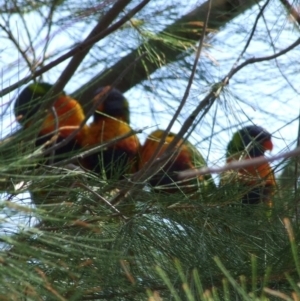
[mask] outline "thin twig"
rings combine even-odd
[[[293,299],[291,298],[287,295],[282,292],[274,290],[275,289],[271,289],[266,287],[262,289],[264,290],[263,291],[270,295],[277,297],[278,299],[287,300],[285,301],[290,301]]]
[[[128,218],[124,216],[121,212],[108,201],[103,197],[84,184],[82,183],[76,183],[77,185],[78,186],[83,188],[97,197],[97,199],[103,202],[110,208],[117,213],[125,220],[129,219]]]
[[[248,39],[241,53],[237,59],[233,66],[234,69],[238,64],[238,63],[241,59],[245,53],[250,44],[251,41],[254,35],[259,19],[262,15],[264,10],[265,10],[266,6],[268,5],[270,0],[267,0],[265,4],[263,5],[255,19],[254,24],[252,28],[252,30]]]
[[[288,47],[280,51],[279,52],[269,56],[267,56],[256,58],[252,58],[247,60],[235,68],[230,71],[227,77],[228,79],[228,80],[233,77],[234,73],[235,74],[243,68],[248,65],[260,62],[265,61],[271,60],[281,56],[292,50],[293,48],[297,47],[300,43],[300,38],[297,39],[297,40]]]
[[[285,73],[285,67],[283,72],[281,65],[279,64],[277,59],[275,59],[275,62],[276,66],[282,77],[287,83],[290,87],[295,93],[298,93],[297,89],[296,89],[288,78],[286,74]],[[274,53],[276,52],[276,48],[275,44],[273,40],[272,33],[272,29],[269,28],[268,21],[267,21],[265,16],[263,14],[263,19],[270,42],[270,46],[272,47]]]
[[[18,13],[19,18],[21,19],[22,23],[18,22],[19,27],[20,27],[25,30],[26,35],[29,43],[29,46],[23,51],[31,53],[33,57],[31,61],[34,62],[36,61],[36,54],[33,45],[32,33],[30,31],[28,27],[28,21],[27,23],[25,19],[23,13],[17,5],[15,1],[14,4],[14,6],[16,10]],[[29,68],[32,74],[33,71],[34,73],[34,64],[33,64],[29,62]],[[24,38],[23,36],[22,38]]]
[[[50,35],[53,24],[53,20],[54,12],[57,6],[58,1],[53,1],[50,7],[48,16],[47,16],[44,24],[43,27],[47,27],[46,32],[45,44],[43,48],[43,52],[41,61],[43,65],[44,60],[45,62],[46,54],[47,50],[50,43]]]
[[[29,51],[24,50],[21,48],[19,40],[16,39],[12,33],[11,30],[0,24],[0,28],[6,33],[8,37],[14,45],[21,55],[26,63],[30,71],[31,69],[32,71],[32,65],[29,58],[28,59],[27,52]]]

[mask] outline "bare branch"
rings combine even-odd
[[[281,154],[275,155],[271,157],[268,158],[263,156],[255,158],[242,160],[238,161],[233,161],[229,163],[222,167],[212,168],[214,167],[206,167],[195,170],[189,170],[178,173],[180,178],[183,179],[191,178],[196,176],[201,175],[216,173],[216,174],[231,170],[243,169],[244,168],[249,167],[253,167],[258,166],[262,164],[288,158],[294,157],[300,155],[300,147],[295,148],[297,149]]]
[[[298,24],[299,26],[300,24],[300,16],[299,11],[298,11],[286,0],[280,0],[280,1],[287,10],[289,14],[293,17]]]

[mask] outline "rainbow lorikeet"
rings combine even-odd
[[[82,143],[84,138],[87,134],[89,129],[87,125],[84,125],[80,128],[82,122],[84,121],[85,117],[82,107],[77,101],[68,96],[62,91],[56,98],[53,107],[55,112],[47,111],[35,142],[36,146],[40,146],[48,142],[50,145],[50,140],[55,134],[57,138],[55,142],[57,144],[65,139],[75,131],[77,131],[76,135],[68,143],[61,147],[58,147],[55,151],[54,163],[70,156],[70,151],[80,150],[83,145]],[[27,128],[31,126],[32,117],[37,113],[40,108],[42,99],[52,87],[52,85],[47,83],[42,83],[29,84],[20,94],[15,103],[14,109],[15,115],[23,128]]]
[[[58,148],[50,155],[45,155],[46,164],[54,163],[71,157],[74,151],[80,151],[83,147],[83,139],[88,135],[89,127],[86,125],[81,125],[85,118],[83,110],[79,103],[75,100],[61,92],[57,96],[54,102],[52,109],[45,112],[38,134],[35,141],[36,146],[44,145],[46,147],[57,144]],[[31,122],[40,109],[42,98],[46,95],[53,86],[50,84],[41,82],[28,85],[19,95],[15,103],[14,109],[15,115],[24,130],[35,125]],[[66,183],[67,179],[55,180],[55,189],[51,184],[50,178],[47,178],[43,188],[43,176],[39,181],[33,183],[30,187],[31,200],[37,205],[55,203],[60,199],[67,200],[64,196],[69,192],[66,188]],[[72,133],[74,136],[68,143],[60,147],[58,143],[68,138]],[[37,189],[34,187],[38,182]]]
[[[97,107],[94,113],[92,122],[90,125],[89,135],[85,136],[84,145],[89,148],[102,144],[109,143],[118,138],[133,131],[129,125],[129,106],[128,102],[121,92],[116,89],[110,89],[109,85],[97,90],[93,102]],[[125,174],[137,171],[138,158],[140,149],[140,143],[136,135],[132,134],[130,136],[112,143],[101,150],[98,153],[89,155],[82,160],[82,164],[86,169],[91,170],[98,174],[105,172],[106,178],[122,179]]]
[[[266,162],[258,166],[251,166],[227,172],[221,175],[221,184],[223,185],[231,183],[237,183],[241,184],[241,187],[245,188],[245,194],[242,195],[241,200],[243,204],[257,204],[262,202],[272,206],[272,198],[276,185],[274,173],[269,163]],[[273,144],[271,138],[271,134],[261,127],[256,125],[251,125],[243,128],[234,133],[232,140],[228,143],[226,155],[226,162],[228,163],[244,159],[249,159],[263,156],[267,150],[271,151],[273,148]]]
[[[199,176],[191,179],[179,179],[178,172],[184,171],[184,170],[200,168],[206,166],[206,163],[203,157],[197,149],[190,143],[181,139],[178,143],[173,157],[163,166],[159,172],[151,177],[149,181],[150,185],[156,189],[154,190],[160,190],[169,193],[174,193],[181,190],[186,193],[198,191],[205,192],[216,189],[215,183],[210,175]],[[165,132],[162,130],[156,130],[149,135],[141,149],[140,169],[150,160],[150,159],[157,148]],[[164,143],[157,155],[158,158],[165,152],[168,146],[177,135],[173,133],[168,133]]]

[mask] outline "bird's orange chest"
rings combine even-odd
[[[54,108],[55,112],[49,111],[42,125],[41,129],[40,134],[46,134],[57,131],[62,137],[66,137],[79,128],[80,124],[84,121],[84,113],[81,107],[77,102],[77,101],[67,96],[61,96],[56,100],[54,104]]]
[[[264,180],[266,184],[271,185],[275,185],[275,179],[273,171],[270,165],[266,162],[257,166],[250,166],[246,168],[242,168],[237,170],[237,171],[241,176],[249,185],[253,184],[253,185],[260,181]],[[231,162],[236,161],[234,158],[228,158],[227,163]],[[246,157],[242,159],[252,159],[248,156]]]
[[[191,166],[191,160],[190,155],[186,148],[183,146],[179,146],[179,148],[174,150],[174,153],[167,164],[167,167],[171,169],[172,170],[183,170],[191,168],[193,168],[193,166]],[[156,151],[158,146],[159,146],[159,142],[154,140],[149,140],[147,144],[143,147],[142,154],[142,161],[144,164],[148,162]],[[165,142],[162,146],[156,157],[157,158],[161,156],[166,150],[169,144],[169,142]]]
[[[91,146],[99,144],[108,142],[118,138],[123,135],[128,134],[131,130],[129,125],[121,121],[109,118],[105,118],[96,122],[93,122],[90,126],[89,134],[86,138],[85,143],[86,146]],[[139,142],[136,136],[133,135],[126,138],[120,140],[115,143],[112,147],[121,149],[125,149],[134,153],[136,153],[139,146]]]

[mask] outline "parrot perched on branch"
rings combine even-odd
[[[15,102],[14,109],[14,113],[16,118],[21,125],[25,128],[29,127],[31,123],[34,116],[38,112],[41,105],[41,100],[52,87],[49,83],[42,82],[38,83],[31,84],[22,90]]]
[[[89,128],[86,124],[82,125],[85,119],[83,110],[79,103],[75,100],[61,92],[55,98],[52,108],[45,111],[44,115],[41,114],[42,121],[35,141],[35,146],[38,147],[43,145],[46,151],[48,147],[54,146],[54,151],[44,156],[47,165],[58,162],[65,159],[71,158],[74,151],[78,152],[83,149],[83,141],[89,132]],[[29,189],[32,201],[37,205],[59,203],[67,200],[67,197],[70,192],[67,185],[71,185],[73,181],[72,177],[64,177],[58,180],[59,176],[53,169],[50,177],[39,177],[38,175],[41,171],[37,168],[37,180],[31,185]],[[34,118],[39,112],[43,99],[53,86],[50,84],[41,82],[28,85],[20,94],[16,100],[14,108],[14,112],[16,117],[23,129],[29,129],[34,126],[33,122]],[[59,143],[69,138],[72,138],[64,145],[60,146]],[[57,175],[57,180],[52,176]]]
[[[129,106],[128,102],[121,92],[116,89],[111,89],[109,85],[97,90],[93,100],[96,110],[93,115],[93,121],[90,125],[89,135],[84,138],[84,144],[87,148],[91,148],[103,144],[109,143],[108,147],[104,145],[98,153],[89,155],[82,160],[82,166],[99,174],[105,173],[105,177],[109,179],[122,179],[125,174],[135,172],[138,166],[140,143],[137,137],[133,132],[129,124]],[[125,134],[130,135],[125,138],[121,139]]]
[[[257,204],[262,202],[271,207],[272,205],[272,196],[275,190],[276,184],[274,173],[269,163],[268,162],[257,166],[252,166],[226,172],[221,175],[221,185],[227,185],[231,183],[238,183],[242,185],[241,187],[245,188],[246,193],[242,196],[241,200],[243,204]],[[271,138],[271,134],[261,127],[256,125],[251,125],[243,128],[234,133],[232,140],[228,143],[226,155],[226,162],[229,163],[235,161],[254,158],[263,156],[267,150],[271,151],[273,148],[273,144]]]
[[[56,162],[66,158],[70,157],[70,152],[81,149],[83,145],[84,136],[88,135],[89,127],[86,125],[81,125],[85,118],[83,110],[80,104],[75,100],[61,92],[56,98],[53,106],[53,110],[48,110],[44,118],[35,142],[36,146],[58,144],[76,131],[74,137],[66,144],[60,147],[58,146],[55,151],[55,155],[52,161]],[[15,115],[20,124],[25,128],[32,126],[32,119],[41,107],[41,100],[50,90],[53,86],[50,84],[41,82],[28,85],[20,94],[15,103],[14,109]]]
[[[199,176],[191,179],[179,179],[178,172],[190,169],[200,168],[206,166],[206,162],[200,153],[192,144],[187,141],[183,142],[181,138],[173,152],[173,157],[171,154],[169,161],[163,166],[161,168],[159,172],[151,177],[149,181],[150,185],[153,186],[156,191],[163,191],[169,193],[175,193],[181,191],[185,193],[202,192],[207,192],[216,189],[215,183],[210,175]],[[140,169],[149,161],[156,150],[165,132],[162,130],[156,130],[150,134],[142,147],[141,152]],[[158,158],[164,154],[167,148],[176,136],[177,135],[169,132],[156,158]]]

